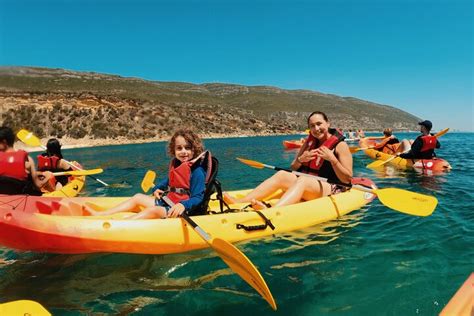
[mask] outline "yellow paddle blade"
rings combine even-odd
[[[144,193],[148,192],[153,186],[154,188],[154,182],[156,177],[156,173],[154,171],[150,170],[148,170],[145,175],[141,183],[141,187]]]
[[[236,159],[243,163],[255,168],[262,169],[265,167],[264,164],[261,163],[257,161],[251,160],[240,158],[237,157]]]
[[[102,173],[104,169],[100,168],[95,168],[97,169],[83,170],[78,170],[59,172],[54,172],[53,175],[56,176],[68,175],[79,176],[84,176]]]
[[[393,160],[399,156],[396,156],[394,155],[389,158],[385,160],[377,160],[371,163],[366,166],[368,168],[376,168],[381,166]]]
[[[444,135],[445,134],[449,131],[449,128],[446,128],[442,130],[434,135],[435,137],[439,137]]]
[[[36,147],[42,147],[40,140],[31,132],[28,131],[24,129],[21,129],[17,134],[18,139],[24,143],[29,146]]]
[[[19,300],[10,302],[0,304],[0,315],[12,315],[12,316],[16,315],[21,316],[25,315],[44,316],[52,316],[40,303],[34,301],[28,300]]]
[[[375,148],[373,147],[363,147],[365,148],[356,147],[352,146],[354,147],[349,147],[351,153],[355,153],[362,150],[365,150]]]
[[[277,308],[276,303],[265,281],[258,270],[253,264],[240,250],[230,243],[220,238],[215,238],[211,241],[210,245],[219,255],[227,265],[259,293],[270,305],[275,311]]]
[[[382,204],[403,213],[418,216],[428,216],[432,214],[437,205],[438,201],[435,197],[400,189],[396,188],[387,188],[383,189],[377,189],[373,191],[378,197]]]
[[[351,146],[350,148],[349,146],[349,149],[351,153],[355,153],[359,151],[359,147],[355,147]]]

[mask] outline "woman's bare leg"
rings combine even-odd
[[[129,211],[136,212],[140,211],[140,206],[147,208],[155,206],[154,205],[155,198],[150,196],[139,193],[133,196],[132,198],[121,203],[116,206],[109,209],[105,211],[96,211],[90,207],[86,205],[83,206],[84,210],[95,216],[100,215],[111,215],[116,213]]]
[[[398,154],[399,153],[402,153],[407,151],[411,149],[411,142],[406,139],[404,139],[400,144],[397,149]]]
[[[284,171],[279,171],[271,177],[267,179],[259,185],[252,191],[244,197],[239,199],[235,199],[225,192],[224,193],[224,199],[227,203],[231,204],[236,203],[243,203],[250,202],[255,199],[256,200],[264,198],[271,194],[279,189],[286,190],[294,184],[297,180],[297,176],[291,173]]]
[[[303,176],[298,178],[295,184],[286,191],[275,206],[276,207],[281,206],[288,205],[300,202],[302,199],[306,200],[310,200],[318,198],[330,194],[331,190],[331,185],[325,182],[323,182]]]
[[[148,219],[161,218],[165,218],[167,217],[167,213],[165,209],[165,208],[158,206],[152,206],[154,207],[149,207],[144,209],[137,214],[126,218],[129,219]]]

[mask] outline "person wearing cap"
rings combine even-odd
[[[432,122],[428,120],[425,120],[417,124],[420,125],[420,131],[422,134],[416,138],[414,142],[410,145],[407,140],[403,140],[401,145],[399,149],[402,153],[399,156],[406,159],[432,159],[435,155],[435,149],[442,147],[436,137],[430,134],[432,127]]]

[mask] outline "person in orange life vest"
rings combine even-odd
[[[293,161],[290,167],[293,169],[327,178],[331,181],[350,184],[352,176],[352,156],[348,146],[343,140],[345,137],[335,130],[330,129],[330,124],[326,115],[322,112],[317,111],[310,114],[307,121],[310,130],[310,134]],[[316,180],[309,177],[298,177],[292,173],[284,171],[279,171],[258,186],[254,190],[244,197],[237,199],[225,193],[224,198],[227,203],[252,203],[253,207],[259,209],[264,208],[264,204],[258,200],[266,197],[281,188],[285,192],[275,206],[280,206],[292,204],[304,200],[310,200],[344,191],[345,187],[338,185]]]
[[[13,192],[4,184],[0,184],[0,193],[13,194],[29,194],[40,195],[39,189],[47,182],[51,175],[47,173],[37,172],[35,168],[34,160],[23,150],[15,150],[14,147],[15,136],[12,129],[8,127],[2,126],[0,129],[0,178],[4,178],[2,182],[8,183],[8,180],[12,180],[19,184],[19,188],[13,189],[18,192]],[[34,187],[29,186],[31,181]]]
[[[53,172],[68,171],[73,169],[63,159],[60,142],[56,138],[52,138],[48,140],[46,147],[46,152],[41,154],[37,156],[38,163],[37,167],[39,171],[49,171]],[[58,190],[68,183],[68,176],[60,176],[56,177],[52,176],[48,183],[48,191]]]
[[[356,133],[357,134],[357,138],[365,138],[365,134],[363,130],[362,129],[358,129]]]
[[[381,151],[385,153],[392,154],[396,153],[400,145],[400,141],[392,134],[392,129],[390,128],[385,128],[383,132],[385,138],[379,143],[374,146],[374,149]]]
[[[399,156],[406,159],[432,159],[435,155],[434,148],[440,148],[441,146],[439,142],[436,137],[429,133],[432,128],[432,122],[428,120],[424,120],[426,121],[419,122],[421,135],[416,138],[414,142],[410,145],[409,140],[403,140],[400,147],[399,146],[399,151],[402,152]],[[404,152],[409,149],[409,151],[405,153]]]
[[[106,211],[100,212],[94,210],[89,207],[85,206],[84,209],[94,215],[108,215],[120,212],[129,211],[140,212],[129,219],[160,218],[177,217],[185,211],[191,210],[203,202],[205,186],[206,171],[200,166],[193,167],[193,163],[204,151],[203,145],[200,138],[192,130],[182,129],[175,132],[170,141],[168,147],[168,154],[173,157],[170,163],[168,177],[159,182],[153,189],[153,196],[142,194],[137,194],[130,199]],[[172,206],[167,204],[162,195],[167,191],[170,192],[165,196],[175,204]],[[143,210],[139,211],[142,206]]]

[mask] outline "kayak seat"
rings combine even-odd
[[[217,158],[212,156],[210,152],[206,150],[206,152],[200,160],[199,163],[195,163],[193,167],[195,166],[199,166],[203,167],[206,172],[206,181],[203,202],[199,205],[188,212],[188,215],[204,215],[208,213],[209,209],[209,203],[213,194],[216,193],[216,199],[214,200],[219,200],[221,213],[223,209],[225,204],[223,200],[221,184],[217,179],[219,162]]]

